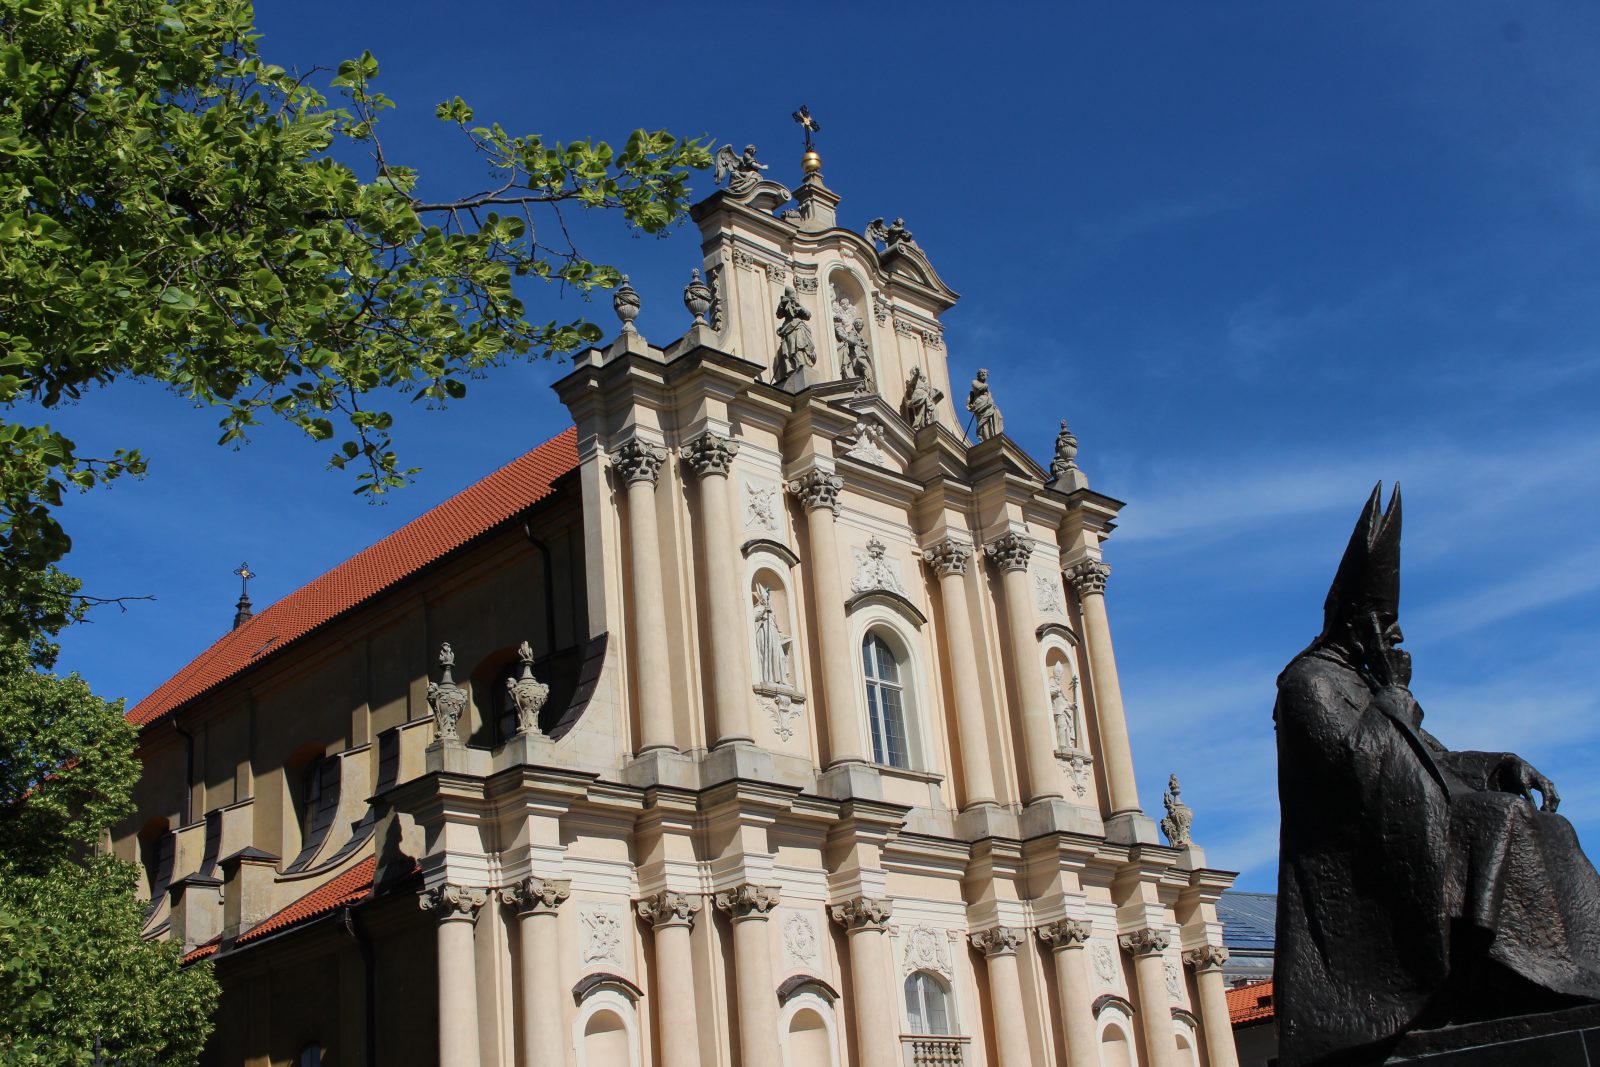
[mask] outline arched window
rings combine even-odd
[[[904,664],[889,643],[877,633],[869,632],[863,640],[863,661],[867,706],[874,761],[892,767],[909,768],[905,707]]]
[[[917,971],[907,977],[904,985],[907,1016],[911,1033],[930,1035],[948,1035],[952,1033],[949,1005],[949,990],[941,978],[927,971]]]

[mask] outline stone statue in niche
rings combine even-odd
[[[1079,679],[1074,675],[1068,678],[1065,663],[1057,662],[1050,670],[1050,698],[1057,734],[1057,752],[1066,753],[1076,751],[1080,748],[1077,719],[1079,707],[1078,698]]]
[[[1560,800],[1554,785],[1527,761],[1509,752],[1450,751],[1422,727],[1423,711],[1409,688],[1413,665],[1399,623],[1401,505],[1398,486],[1385,513],[1376,487],[1356,525],[1326,598],[1322,632],[1281,672],[1275,709],[1281,824],[1275,998],[1284,1066],[1381,1062],[1407,1032],[1539,1013],[1600,1001],[1600,877],[1582,851],[1570,822],[1555,813]]]
[[[835,337],[838,347],[842,377],[857,380],[856,392],[862,395],[876,390],[876,377],[866,337],[864,321],[849,298],[833,287],[832,316]]]
[[[979,369],[971,385],[966,407],[976,418],[976,436],[978,441],[985,441],[1000,434],[1003,429],[1003,419],[993,397],[988,381],[988,370]]]
[[[756,660],[758,687],[763,689],[784,690],[791,688],[790,658],[792,639],[782,631],[772,599],[772,589],[758,582],[753,592]]]
[[[762,172],[769,168],[757,160],[757,150],[755,145],[747,145],[742,155],[735,152],[731,143],[720,148],[715,158],[716,168],[713,184],[720,184],[726,180],[728,184],[728,191],[735,196],[742,196],[752,191],[762,179]]]
[[[815,346],[809,323],[810,313],[801,304],[793,287],[787,285],[776,310],[776,316],[781,322],[777,332],[779,344],[772,375],[774,384],[786,388],[804,388],[804,370],[816,364]]]
[[[1174,774],[1169,776],[1168,789],[1163,799],[1166,815],[1161,822],[1161,828],[1171,847],[1178,848],[1186,847],[1192,843],[1190,835],[1193,818],[1192,810],[1180,799],[1181,787],[1178,777]]]
[[[936,405],[944,396],[943,392],[933,386],[926,372],[919,365],[912,367],[907,379],[902,408],[902,413],[914,432],[938,421]]]

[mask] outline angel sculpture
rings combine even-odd
[[[915,241],[911,232],[906,226],[903,218],[896,218],[893,223],[887,224],[884,218],[880,217],[869,223],[866,229],[867,239],[885,245],[885,253],[895,251],[902,245],[909,249],[921,251],[920,247]]]
[[[762,179],[762,172],[769,168],[756,159],[757,149],[753,144],[746,146],[742,155],[735,153],[732,144],[726,144],[718,151],[715,158],[716,168],[713,183],[720,184],[727,179],[729,192],[736,196],[741,196],[751,191]]]

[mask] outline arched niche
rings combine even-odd
[[[783,1067],[840,1067],[838,1030],[833,1004],[817,991],[808,989],[794,994],[783,1003],[779,1015],[779,1043]]]
[[[847,348],[844,336],[854,334],[865,342],[873,367],[875,381],[882,389],[884,363],[880,345],[874,331],[875,323],[866,285],[854,271],[842,264],[836,264],[829,269],[822,293],[826,321],[824,329],[830,361],[830,377],[838,379],[851,376],[846,364]]]
[[[572,1022],[573,1046],[575,1050],[577,1067],[640,1067],[641,1060],[639,1023],[634,1002],[624,990],[610,983],[598,983],[582,998]]]
[[[803,642],[799,635],[799,606],[790,582],[789,554],[763,543],[756,543],[747,554],[745,584],[747,609],[745,630],[749,652],[751,686],[762,720],[770,725],[776,742],[803,744],[808,735],[801,725],[805,702],[805,668],[801,653]]]

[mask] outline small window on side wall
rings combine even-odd
[[[888,641],[876,632],[869,632],[863,642],[863,664],[868,716],[874,762],[898,768],[909,768],[906,722],[905,665]]]

